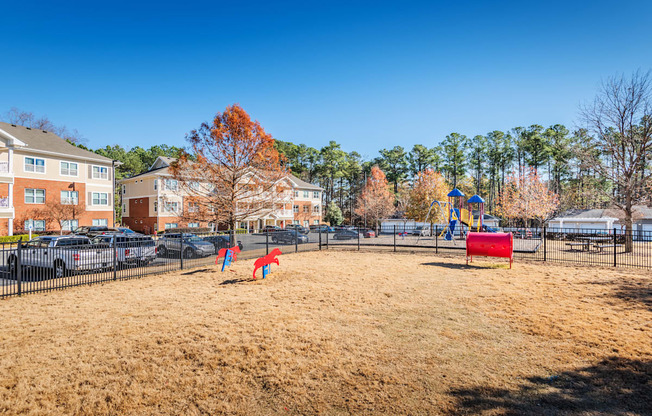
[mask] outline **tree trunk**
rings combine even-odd
[[[625,252],[630,254],[633,250],[633,223],[632,219],[633,215],[633,211],[631,199],[629,196],[627,199],[625,210]]]

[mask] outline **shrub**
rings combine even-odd
[[[27,234],[18,234],[20,235],[6,236],[0,236],[0,243],[11,243],[19,241],[22,237],[23,242],[29,240],[29,235]],[[32,238],[35,238],[39,236],[38,234],[32,234]]]

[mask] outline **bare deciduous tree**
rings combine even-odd
[[[633,206],[649,198],[646,191],[652,178],[652,171],[646,168],[648,156],[652,149],[652,86],[650,78],[650,72],[644,73],[637,71],[631,77],[617,76],[609,79],[602,84],[595,99],[592,103],[581,108],[582,119],[593,134],[592,143],[599,152],[586,152],[581,155],[598,174],[608,179],[613,187],[610,197],[613,204],[624,212],[626,238],[625,251],[631,252],[633,248],[632,231]]]
[[[64,139],[76,144],[84,143],[85,139],[76,129],[70,130],[65,126],[57,126],[45,116],[38,118],[31,112],[24,111],[14,107],[13,107],[3,115],[2,120],[8,123],[14,124],[35,129],[49,131],[59,136]]]

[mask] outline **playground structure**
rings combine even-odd
[[[469,232],[466,239],[466,260],[467,266],[474,256],[496,257],[509,258],[510,262],[510,269],[512,268],[513,258],[513,237],[512,233],[492,233],[492,234],[476,232]]]
[[[445,240],[455,242],[454,236],[456,228],[465,239],[467,235],[467,230],[462,225],[466,226],[470,233],[474,228],[478,232],[489,232],[494,233],[497,231],[484,225],[484,205],[485,201],[478,195],[473,195],[467,202],[468,209],[463,207],[465,194],[456,188],[448,193],[448,201],[433,201],[430,206],[425,221],[427,222],[433,207],[436,203],[440,211],[447,214],[447,224],[445,229],[441,232],[440,237],[444,237]],[[474,218],[473,213],[472,204],[478,204],[478,215],[477,222]]]

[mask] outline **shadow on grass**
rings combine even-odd
[[[237,284],[251,282],[255,280],[248,278],[242,278],[240,279],[232,279],[226,280],[220,283],[219,285],[224,285]]]
[[[184,275],[193,275],[193,274],[206,272],[211,270],[212,269],[205,268],[203,269],[198,269],[192,270],[181,274]]]
[[[479,264],[469,263],[468,265],[464,264],[457,263],[435,262],[429,262],[427,263],[422,263],[422,265],[429,266],[433,266],[446,268],[458,270],[471,269],[493,269],[504,268],[509,269],[509,263],[505,264]]]
[[[456,400],[455,414],[497,413],[507,415],[543,414],[548,415],[563,414],[567,415],[600,414],[620,415],[624,414],[649,415],[652,410],[652,362],[615,357],[611,357],[594,365],[577,369],[548,377],[532,377],[527,379],[516,389],[506,389],[482,386],[469,389],[457,389],[449,392]]]
[[[615,289],[614,296],[624,301],[640,304],[652,311],[652,288],[649,284],[641,283],[622,283]]]

